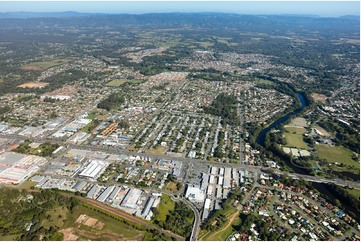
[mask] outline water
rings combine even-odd
[[[266,135],[270,130],[276,127],[281,124],[285,123],[288,119],[295,115],[299,113],[307,106],[306,103],[304,96],[300,93],[296,93],[296,95],[301,104],[301,107],[294,111],[282,117],[274,122],[266,128],[261,131],[256,140],[256,141],[259,145],[264,146],[264,143]],[[309,173],[307,168],[304,169],[294,165],[293,163],[287,160],[284,160],[287,165],[288,166],[297,173],[305,175],[308,175]]]
[[[304,96],[300,93],[296,93],[297,97],[301,104],[300,108],[282,117],[274,122],[266,128],[262,130],[258,136],[256,141],[259,145],[264,146],[264,143],[266,135],[270,130],[285,122],[290,118],[295,115],[301,112],[307,105]],[[312,183],[313,187],[321,193],[325,195],[332,201],[332,200],[337,199],[336,198],[333,193],[328,190],[325,186],[324,184],[318,183]],[[299,166],[295,166],[291,161],[287,160],[284,159],[284,161],[288,167],[292,168],[292,170],[296,173],[305,175],[309,175],[309,171],[307,168],[303,169]],[[353,211],[352,207],[339,198],[338,198],[347,212],[349,213]],[[356,218],[359,220],[360,216],[359,214],[355,214]],[[349,172],[344,172],[343,175],[347,175],[346,176],[350,175]]]

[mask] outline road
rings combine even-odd
[[[208,165],[212,165],[225,167],[229,167],[241,169],[246,169],[253,172],[261,173],[266,170],[273,170],[275,169],[265,167],[257,166],[253,166],[241,164],[225,163],[214,162],[210,161],[206,161],[198,159],[194,159],[183,157],[174,157],[167,155],[155,155],[147,153],[141,153],[128,151],[113,147],[103,147],[88,145],[81,145],[69,144],[63,141],[59,141],[51,140],[44,138],[33,138],[34,142],[42,143],[47,142],[52,142],[65,147],[76,149],[80,149],[104,152],[111,154],[123,154],[131,156],[146,156],[154,159],[175,160],[186,162],[193,162],[202,163]],[[278,174],[283,174],[291,177],[295,179],[303,179],[307,181],[321,183],[333,183],[337,185],[346,186],[353,188],[359,189],[360,187],[359,182],[347,181],[339,179],[332,179],[322,178],[294,173],[288,173],[280,171],[274,171]],[[13,134],[15,135],[8,135],[0,134],[0,138],[15,139],[19,139],[23,140],[28,138],[24,136]]]

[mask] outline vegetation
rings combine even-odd
[[[355,168],[359,171],[360,166],[359,162],[357,162],[352,159],[353,155],[353,152],[344,147],[340,146],[332,146],[321,144],[315,146],[317,154],[321,159],[325,159],[326,160],[330,163],[337,162],[349,167],[354,171],[356,171]]]
[[[343,145],[347,147],[355,152],[360,153],[360,141],[358,132],[356,132],[356,130],[360,129],[356,126],[360,124],[353,124],[350,126],[341,123],[335,119],[327,119],[320,122],[318,122],[318,125],[330,132],[335,134],[336,140],[334,140],[338,143]]]
[[[125,100],[123,92],[121,91],[122,92],[114,93],[112,94],[105,99],[98,103],[97,107],[101,109],[104,109],[108,111],[118,108],[125,103]]]
[[[337,199],[333,201],[335,204],[342,207],[342,204],[345,203],[350,206],[351,206],[352,209],[347,209],[348,213],[349,213],[355,218],[359,216],[360,214],[360,199],[359,195],[357,196],[355,196],[355,192],[351,193],[350,192],[350,191],[334,184],[325,184],[326,188],[331,192],[332,192]],[[358,189],[358,194],[359,194],[359,190]],[[340,200],[341,201],[343,202],[341,204]]]
[[[20,68],[24,70],[37,71],[41,71],[49,68],[55,66],[64,64],[69,62],[69,60],[65,59],[55,59],[53,60],[37,62],[33,62],[22,66]]]
[[[226,94],[227,93],[221,93],[211,104],[211,105],[207,107],[203,107],[203,108],[206,114],[207,113],[222,117],[227,123],[235,125],[239,123],[239,117],[237,114],[237,99],[235,96]]]
[[[154,208],[153,211],[154,214],[153,223],[157,225],[166,230],[169,230],[184,237],[190,236],[192,228],[194,217],[193,211],[185,204],[181,202],[173,202],[169,196],[163,194],[162,199],[160,203],[159,208]]]
[[[307,144],[303,141],[303,132],[304,134],[306,130],[303,128],[295,128],[287,127],[286,130],[288,130],[284,133],[287,145],[288,146],[303,149],[308,149],[308,148]]]
[[[57,149],[59,146],[58,144],[44,143],[40,145],[40,146],[36,148],[32,148],[29,146],[31,143],[30,141],[26,141],[14,149],[12,151],[24,154],[28,154],[40,156],[44,157],[51,156],[53,151]]]
[[[106,84],[108,86],[114,87],[118,87],[124,84],[125,83],[135,84],[139,84],[144,82],[144,80],[134,80],[136,79],[131,80],[121,79],[117,79],[119,80],[114,80]]]

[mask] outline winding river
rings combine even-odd
[[[301,107],[294,111],[280,118],[267,127],[262,130],[259,134],[256,140],[256,141],[259,145],[264,146],[264,143],[266,135],[270,130],[278,126],[279,125],[284,123],[293,116],[301,112],[307,105],[304,96],[300,93],[296,93],[296,95],[298,99],[301,104]],[[291,162],[285,160],[285,163],[297,173],[307,175],[309,174],[308,170],[295,165]]]
[[[262,130],[259,134],[256,140],[256,142],[260,145],[264,147],[264,143],[266,135],[270,130],[285,122],[293,116],[299,113],[306,107],[309,105],[306,101],[302,93],[296,93],[298,99],[301,104],[301,107],[294,111],[280,118],[267,127]],[[321,193],[325,195],[332,200],[336,199],[335,195],[329,190],[326,188],[324,184],[320,183],[312,183],[313,187]],[[309,175],[309,171],[307,168],[303,168],[295,165],[293,163],[288,160],[283,159],[283,160],[287,166],[291,168],[295,173],[306,175]],[[338,198],[341,202],[347,213],[353,212],[358,220],[360,219],[360,214],[358,213],[355,214],[353,211],[354,209],[348,204],[344,201],[342,199]]]

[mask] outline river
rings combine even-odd
[[[256,141],[259,145],[264,146],[264,143],[266,135],[270,130],[276,127],[281,124],[285,123],[288,119],[297,114],[301,112],[307,105],[304,96],[300,93],[296,93],[296,95],[298,99],[301,104],[301,107],[294,111],[280,118],[264,129],[260,132],[256,140]],[[284,160],[285,163],[297,173],[305,175],[309,175],[308,169],[306,168],[304,169],[300,167],[293,164],[292,162]]]
[[[256,140],[256,142],[260,145],[264,147],[264,143],[266,135],[270,130],[285,122],[293,116],[301,112],[305,107],[309,105],[306,101],[304,97],[301,93],[296,93],[296,95],[298,99],[301,104],[301,107],[294,111],[280,118],[264,129],[260,132]],[[313,187],[321,193],[327,196],[331,201],[337,198],[323,185],[325,184],[317,183],[312,183]],[[306,175],[309,175],[309,169],[300,167],[295,165],[291,162],[287,160],[283,159],[283,160],[287,166],[291,168],[295,173]],[[342,204],[346,211],[346,212],[350,213],[354,209],[344,201],[339,198]],[[358,220],[359,220],[360,216],[361,215],[357,214],[355,215]],[[356,214],[353,212],[351,213]]]

